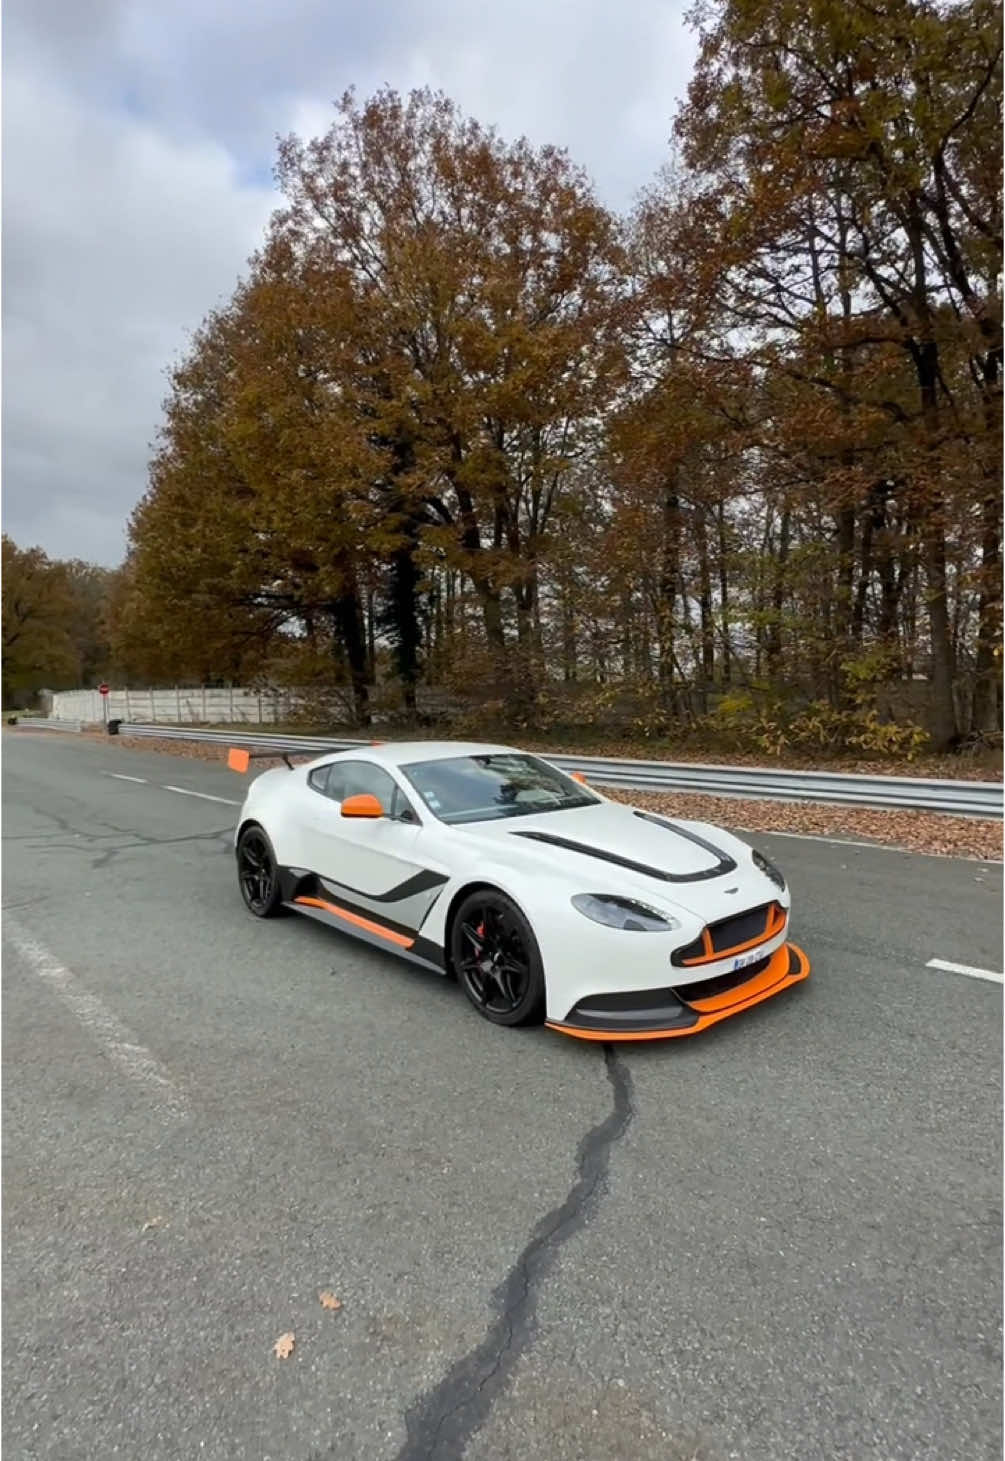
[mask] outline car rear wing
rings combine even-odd
[[[242,748],[230,748],[228,752],[227,763],[229,769],[240,774],[247,773],[251,761],[265,759],[281,759],[290,770],[295,769],[288,753],[271,750],[252,751]]]

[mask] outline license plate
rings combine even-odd
[[[755,962],[763,956],[759,950],[755,950],[737,957],[733,960],[732,969],[734,972],[742,969]]]

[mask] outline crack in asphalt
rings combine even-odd
[[[491,1302],[498,1314],[480,1345],[454,1363],[440,1382],[414,1402],[405,1415],[407,1438],[395,1461],[453,1461],[462,1456],[469,1439],[485,1422],[498,1395],[504,1390],[517,1362],[534,1338],[538,1292],[561,1247],[590,1220],[606,1184],[612,1148],[623,1138],[635,1113],[630,1071],[611,1045],[603,1046],[606,1074],[612,1087],[613,1105],[607,1117],[583,1136],[577,1149],[577,1177],[565,1200],[542,1219],[506,1277],[493,1292]]]
[[[62,850],[88,855],[99,845],[117,837],[134,839],[104,849],[91,863],[92,870],[100,870],[107,866],[119,853],[146,847],[156,847],[191,843],[220,841],[220,851],[230,851],[230,828],[170,837],[156,837],[132,828],[122,827],[99,818],[97,824],[110,830],[101,832],[74,827],[67,819],[45,809],[32,806],[31,810],[37,815],[55,824],[58,831],[41,831],[3,839],[3,841],[20,841],[47,851]],[[59,836],[70,836],[79,840],[71,843],[51,840]]]

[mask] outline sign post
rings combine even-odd
[[[97,687],[102,698],[103,716],[103,721],[107,726],[108,718],[108,697],[110,692],[109,685],[103,682]]]

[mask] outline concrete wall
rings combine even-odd
[[[51,716],[56,719],[96,722],[114,718],[133,722],[251,724],[280,722],[291,714],[294,694],[259,692],[237,687],[227,688],[184,687],[170,690],[114,690],[105,698],[95,690],[59,692],[52,696]],[[102,698],[107,699],[107,708],[102,705]]]

